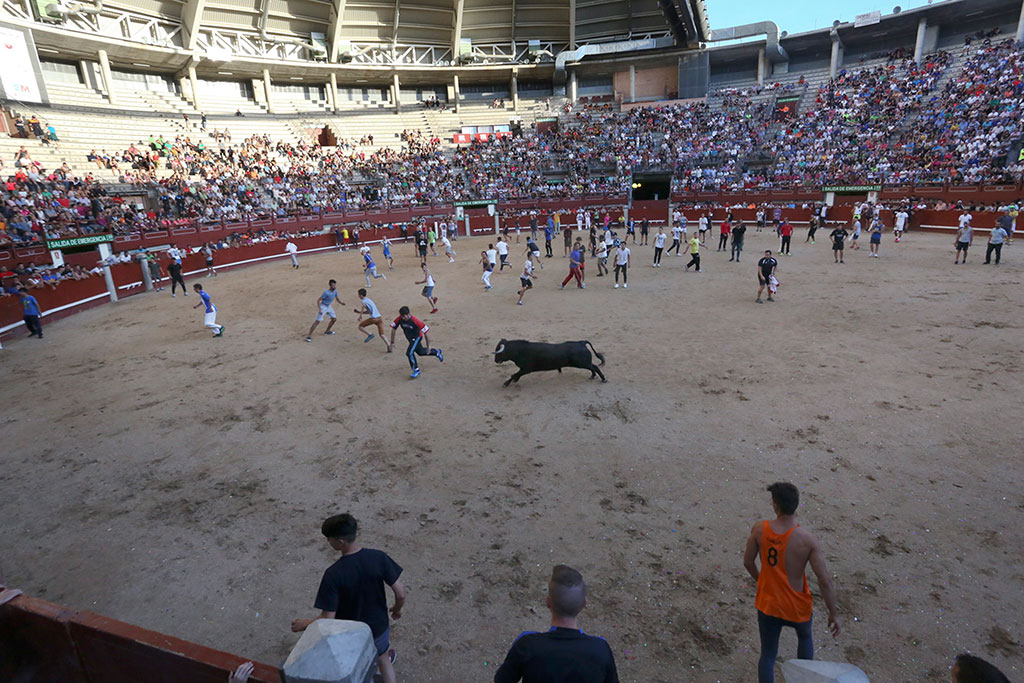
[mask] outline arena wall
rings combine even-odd
[[[241,657],[128,624],[93,613],[72,610],[35,598],[22,595],[0,607],[0,681],[32,681],[36,683],[104,683],[115,681],[222,683],[245,659]],[[255,683],[282,683],[282,675],[277,668],[256,662],[254,672],[249,680]]]

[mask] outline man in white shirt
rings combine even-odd
[[[1005,229],[998,225],[992,229],[986,251],[986,260],[982,263],[990,264],[993,251],[995,254],[995,265],[999,265],[1001,256],[1001,252],[1003,244],[1008,235]]]
[[[288,241],[286,244],[285,250],[290,256],[293,268],[299,268],[299,264],[297,258],[298,248],[292,241]]]
[[[903,208],[895,214],[894,233],[896,242],[900,241],[906,225],[909,215]]]
[[[660,226],[658,232],[655,236],[654,241],[654,257],[652,267],[660,267],[663,248],[667,237]]]
[[[627,279],[627,271],[630,260],[630,251],[623,241],[617,249],[615,260],[615,283],[614,288],[619,288],[618,280],[620,271],[623,277],[623,288],[628,288]]]
[[[966,264],[968,250],[972,241],[972,229],[969,223],[958,228],[956,243],[956,253],[955,264],[959,264],[961,252],[963,253],[963,263]]]
[[[511,268],[512,264],[507,262],[508,253],[509,253],[508,243],[504,241],[503,237],[499,236],[496,246],[497,255],[500,260],[499,273],[507,266]]]
[[[491,267],[493,272],[493,268],[496,267],[498,258],[498,252],[493,244],[488,244],[488,248],[486,251],[486,256]]]
[[[521,276],[521,288],[517,292],[519,298],[516,305],[523,305],[523,298],[527,290],[532,289],[533,286],[532,279],[537,276],[534,272],[534,264],[531,258],[528,257],[525,262]]]
[[[679,250],[682,242],[682,238],[683,230],[678,221],[676,221],[672,228],[673,241],[666,253],[671,252],[675,248],[675,255],[680,256]]]

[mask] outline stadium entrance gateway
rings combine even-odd
[[[868,201],[873,202],[877,202],[879,193],[882,189],[882,184],[848,185],[840,185],[826,185],[822,188],[824,195],[824,201],[827,206],[832,207],[835,201],[835,196],[838,194],[858,202]]]
[[[106,233],[69,238],[46,239],[46,245],[51,257],[54,269],[64,266],[64,252],[79,253],[93,250],[98,248],[100,259],[105,261],[112,253],[111,244],[114,238],[112,234]],[[115,285],[108,265],[103,265],[104,278],[111,302],[118,302]]]
[[[468,207],[474,207],[487,206],[488,214],[493,217],[495,234],[499,233],[500,229],[498,212],[496,211],[497,199],[481,199],[477,200],[462,200],[454,202],[455,212],[456,219],[464,220],[465,235],[470,238],[472,234],[469,217],[465,215],[464,209]]]

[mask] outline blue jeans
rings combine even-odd
[[[374,644],[376,651],[378,657],[382,656],[387,653],[390,647],[389,636],[390,628],[388,628],[379,636],[374,639]]]
[[[778,648],[782,627],[791,627],[795,629],[798,640],[797,656],[801,659],[813,659],[814,649],[812,631],[812,620],[800,623],[788,621],[762,613],[758,610],[758,623],[761,645],[761,651],[758,666],[758,683],[774,683],[774,666],[778,653]]]

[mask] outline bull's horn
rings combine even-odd
[[[492,355],[496,355],[500,353],[505,349],[505,345],[501,344],[497,350],[493,352],[492,351]]]

